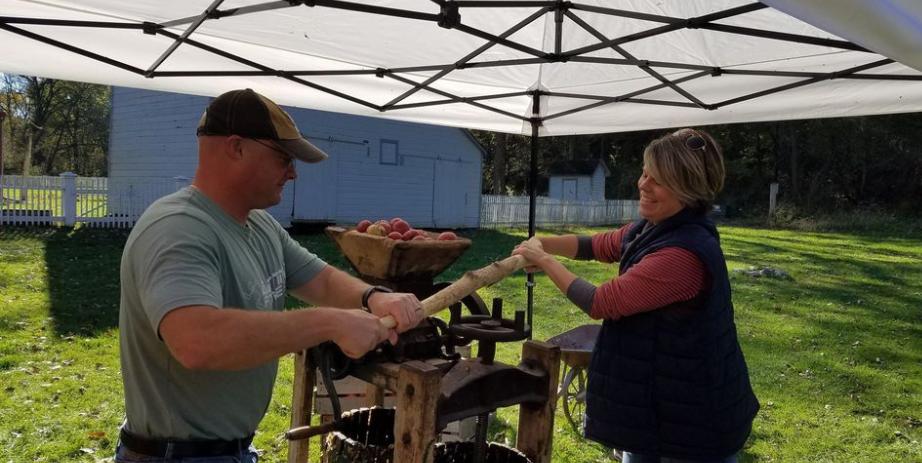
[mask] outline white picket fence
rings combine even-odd
[[[184,177],[170,179],[122,180],[115,182],[103,177],[80,177],[70,172],[56,176],[29,176],[5,175],[0,178],[0,190],[2,197],[0,204],[0,225],[62,225],[72,226],[78,223],[93,227],[118,228],[130,228],[152,202],[189,184],[189,179]],[[593,202],[570,202],[538,196],[536,208],[536,225],[544,227],[553,227],[607,225],[630,222],[639,218],[637,200],[609,200]],[[528,225],[529,197],[482,195],[481,208],[481,228],[523,227]]]
[[[625,223],[639,219],[638,200],[571,201],[567,201],[537,196],[535,218],[537,226],[547,227],[586,226],[607,225]],[[528,226],[529,208],[529,198],[525,196],[482,195],[481,206],[481,228],[519,227]]]
[[[177,177],[173,179],[153,179],[115,182],[103,177],[80,177],[72,173],[64,173],[57,177],[5,175],[0,179],[0,191],[2,195],[0,202],[0,225],[62,225],[72,226],[79,223],[93,227],[116,228],[131,228],[143,211],[155,200],[189,184],[189,178]]]

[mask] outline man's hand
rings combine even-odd
[[[339,322],[336,333],[332,340],[342,351],[348,357],[357,359],[374,349],[385,340],[389,340],[393,345],[398,339],[395,331],[382,327],[379,317],[358,309],[345,309],[336,311],[343,316]]]
[[[511,255],[521,255],[526,259],[527,263],[524,270],[529,273],[534,273],[544,270],[541,266],[546,259],[553,258],[548,253],[544,251],[541,241],[535,236],[521,243],[512,251]]]
[[[421,303],[415,295],[408,293],[395,293],[373,292],[368,300],[368,307],[371,312],[379,317],[391,316],[396,322],[395,333],[402,333],[416,326],[424,316]]]

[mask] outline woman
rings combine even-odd
[[[676,463],[733,462],[748,436],[759,405],[751,388],[746,364],[737,339],[726,265],[715,226],[705,215],[723,185],[725,173],[721,149],[711,136],[700,130],[682,129],[652,141],[645,150],[643,172],[638,182],[641,220],[622,228],[590,237],[570,235],[529,239],[512,252],[528,259],[527,271],[543,271],[568,298],[594,319],[604,319],[589,369],[586,422],[586,436],[604,445],[624,450],[624,463]],[[597,287],[567,270],[553,255],[620,263],[619,276]]]

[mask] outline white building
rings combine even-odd
[[[415,226],[446,228],[477,228],[480,218],[482,148],[466,130],[296,108],[286,108],[307,139],[331,155],[328,160],[315,164],[296,163],[298,178],[285,186],[282,203],[269,210],[285,226],[293,222],[321,222],[354,223],[362,219],[402,217]],[[140,184],[157,179],[169,181],[178,176],[192,178],[197,161],[196,126],[211,98],[130,88],[113,87],[109,150],[109,177],[112,184]]]

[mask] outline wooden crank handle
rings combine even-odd
[[[339,426],[339,422],[335,421],[330,422],[315,426],[303,426],[290,429],[285,434],[286,439],[293,441],[294,440],[301,440],[331,432],[337,430]]]
[[[396,322],[394,318],[392,316],[388,315],[379,319],[379,323],[385,328],[388,329],[392,329],[396,327]]]
[[[495,283],[510,275],[525,266],[525,258],[519,255],[514,255],[488,265],[482,268],[467,272],[458,280],[427,298],[421,302],[425,317],[432,316],[452,304],[461,300],[478,289]],[[396,327],[396,321],[390,316],[380,318],[381,325],[388,329]]]

